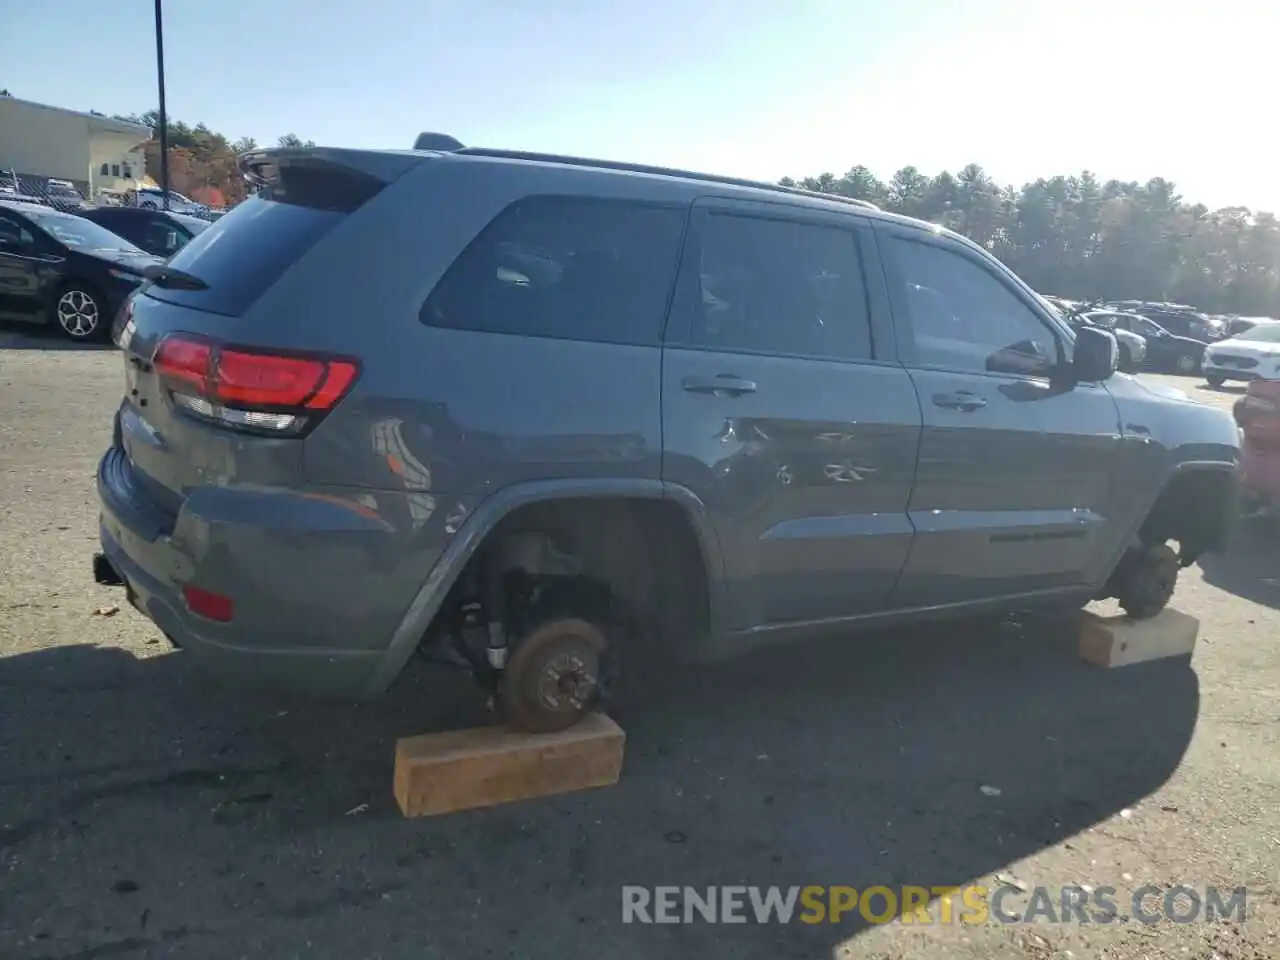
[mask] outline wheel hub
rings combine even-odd
[[[607,646],[599,629],[582,620],[567,618],[545,623],[518,643],[499,681],[499,693],[507,717],[518,727],[539,733],[565,729],[590,709],[599,695],[601,654]]]
[[[539,700],[547,709],[559,712],[568,710],[581,711],[590,699],[596,687],[597,679],[593,670],[581,657],[574,654],[565,653],[555,656],[546,663],[539,678],[537,690]]]

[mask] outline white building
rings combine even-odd
[[[144,152],[140,149],[134,149],[118,157],[102,158],[98,168],[92,179],[94,193],[103,188],[116,192],[135,188],[146,176]]]
[[[148,126],[8,97],[0,97],[0,169],[14,170],[27,189],[38,192],[43,183],[51,178],[71,181],[87,198],[94,199],[100,189],[121,190],[134,186],[134,180],[145,177],[144,160],[140,145],[152,137]]]

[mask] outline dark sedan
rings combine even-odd
[[[1204,314],[1171,310],[1155,310],[1147,309],[1138,312],[1174,335],[1196,340],[1203,343],[1209,343],[1222,338],[1225,332],[1225,325],[1217,324]]]
[[[36,323],[53,323],[64,336],[80,341],[108,339],[112,317],[130,293],[144,281],[143,271],[149,266],[164,262],[84,217],[49,208],[0,200],[0,317]]]
[[[1091,323],[1113,329],[1127,330],[1145,338],[1147,346],[1145,366],[1152,370],[1190,375],[1200,372],[1206,347],[1205,343],[1195,339],[1174,334],[1155,322],[1140,314],[1123,312],[1095,311],[1086,315]]]
[[[1225,326],[1222,322],[1197,311],[1188,305],[1169,303],[1158,303],[1139,301],[1121,301],[1106,305],[1107,309],[1144,316],[1175,336],[1186,337],[1204,343],[1210,343],[1225,336]]]
[[[167,259],[210,226],[210,222],[188,215],[166,211],[128,207],[102,207],[83,212],[82,216],[104,227],[145,251]]]

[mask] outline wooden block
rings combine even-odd
[[[1087,611],[1082,613],[1080,629],[1079,652],[1080,658],[1105,667],[1117,667],[1161,658],[1185,655],[1193,653],[1198,634],[1199,620],[1172,608],[1166,608],[1155,616],[1144,620],[1134,620],[1124,616],[1100,617]]]
[[[625,740],[623,729],[602,713],[592,713],[568,730],[546,734],[521,733],[497,726],[434,733],[397,740],[393,792],[405,817],[426,816],[505,803],[528,798],[615,784],[620,776]]]

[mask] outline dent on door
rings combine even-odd
[[[915,465],[920,425],[919,407],[909,379],[902,368],[668,349],[664,369],[664,479],[689,487],[706,503],[720,540],[729,582],[729,623],[736,629],[763,628],[855,616],[881,609],[893,592],[910,548],[912,530],[906,511]],[[687,391],[682,385],[691,377],[697,382],[726,372],[759,385],[757,391],[733,395]]]

